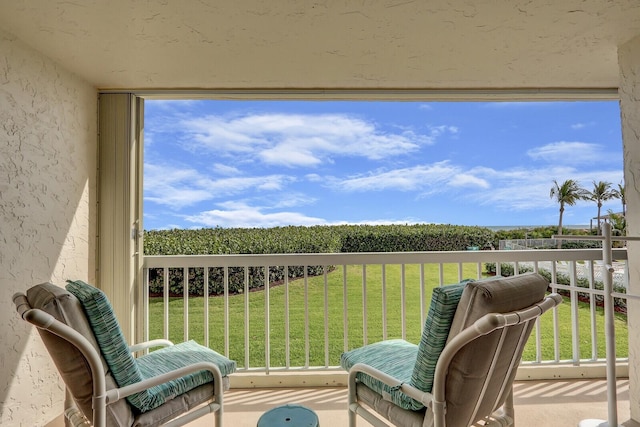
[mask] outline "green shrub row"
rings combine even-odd
[[[292,253],[329,253],[338,252],[340,248],[339,230],[332,227],[290,227],[268,228],[239,228],[231,229],[217,228],[190,230],[179,229],[169,230],[156,230],[145,232],[144,243],[145,255],[198,255],[221,254],[269,254]],[[228,292],[233,293],[240,293],[245,291],[245,272],[243,267],[230,267],[228,271]],[[190,268],[188,272],[189,278],[189,295],[204,296],[204,268]],[[209,268],[208,295],[221,295],[224,290],[224,268]],[[169,269],[169,294],[174,295],[183,295],[184,269]],[[248,290],[262,289],[265,285],[264,267],[249,267],[248,282]],[[151,269],[149,272],[150,294],[162,294],[164,289],[163,269]],[[283,283],[286,274],[284,267],[272,266],[269,270],[269,284]],[[303,266],[291,266],[286,270],[290,279],[304,276]],[[322,274],[324,266],[309,266],[306,273],[310,276]]]
[[[246,287],[249,291],[263,289],[265,285],[265,267],[249,267],[246,279],[244,267],[229,267],[228,272],[228,293],[235,294],[245,292],[245,280],[247,280]],[[304,276],[304,266],[291,266],[287,268],[275,266],[269,266],[269,282],[270,286],[284,282],[288,271],[288,278],[293,279]],[[204,268],[188,268],[189,286],[189,296],[204,296]],[[224,269],[220,267],[209,267],[208,295],[220,295],[224,293]],[[172,268],[168,270],[169,295],[183,296],[184,272],[182,268]],[[164,290],[163,269],[150,269],[150,280],[149,291],[152,296],[158,296],[163,294]],[[320,275],[324,271],[322,266],[308,266],[307,271],[308,276]],[[334,267],[327,266],[330,272]]]
[[[354,226],[347,228],[342,237],[341,244],[341,252],[395,252],[418,251],[452,251],[465,250],[469,247],[476,247],[481,248],[490,247],[494,238],[494,232],[488,228],[465,226],[426,224],[419,224],[415,225],[363,226]]]
[[[190,230],[181,229],[145,231],[144,240],[144,255],[189,255],[234,254],[331,253],[366,252],[445,251],[465,250],[470,247],[485,249],[498,246],[499,239],[519,238],[526,231],[530,238],[549,237],[553,234],[554,227],[531,230],[514,230],[495,232],[487,228],[481,227],[427,224],[410,225],[352,225],[303,227],[297,226],[266,228],[214,228]],[[286,276],[292,279],[304,276],[303,266],[280,267],[276,266],[269,269],[269,284],[282,283]],[[228,270],[228,287],[231,294],[245,291],[245,268],[235,267]],[[190,295],[204,295],[204,269],[193,268],[188,270]],[[224,272],[222,268],[209,268],[208,291],[210,295],[222,294],[224,285]],[[168,282],[170,295],[183,295],[183,269],[170,269]],[[261,289],[265,284],[264,267],[250,267],[248,271],[248,290]],[[162,294],[164,289],[163,269],[150,269],[149,274],[151,294]],[[324,273],[324,266],[308,266],[307,274],[311,276]]]

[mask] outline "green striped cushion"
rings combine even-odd
[[[132,356],[108,298],[102,291],[79,280],[67,282],[66,290],[78,298],[82,305],[97,342],[104,358],[119,387],[136,383],[142,380],[142,375],[135,360]]]
[[[349,371],[351,367],[357,363],[364,363],[385,373],[392,376],[402,382],[408,384],[411,380],[411,374],[415,364],[418,346],[403,340],[396,339],[378,342],[346,352],[341,355],[341,365],[345,370]],[[424,407],[421,402],[414,400],[403,393],[363,373],[357,373],[357,379],[367,386],[395,404],[405,409],[412,410],[418,410]]]
[[[468,280],[457,284],[434,288],[429,309],[418,348],[415,367],[411,376],[411,384],[422,391],[431,392],[434,378],[436,364],[441,353],[445,346],[454,316],[463,291]]]
[[[144,379],[149,378],[198,362],[211,362],[218,366],[223,377],[235,372],[236,366],[235,362],[206,347],[198,344],[194,341],[189,341],[172,346],[165,347],[150,353],[137,359],[138,365]],[[175,397],[197,387],[213,380],[213,375],[208,371],[199,371],[151,388],[145,392],[149,394],[148,410],[158,406]]]
[[[236,370],[235,362],[203,346],[191,341],[163,348],[137,359],[133,359],[108,299],[102,291],[81,281],[68,281],[67,290],[78,298],[82,304],[103,356],[119,387],[130,385],[159,374],[197,362],[208,361],[216,364],[224,377]],[[167,401],[194,388],[213,380],[212,374],[208,371],[201,371],[151,388],[127,397],[128,402],[142,412],[146,412],[163,404]]]

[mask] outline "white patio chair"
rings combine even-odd
[[[557,293],[545,296],[548,286],[546,279],[538,274],[531,273],[505,278],[495,278],[436,288],[419,345],[400,340],[387,340],[343,353],[340,364],[349,371],[349,395],[348,399],[349,425],[355,427],[357,414],[376,426],[388,426],[386,420],[396,426],[411,427],[463,427],[477,424],[508,426],[514,425],[512,386],[524,347],[537,318],[563,300]]]
[[[229,388],[229,375],[236,370],[235,362],[193,341],[173,345],[170,341],[156,340],[128,347],[106,296],[98,289],[79,281],[69,282],[66,290],[50,283],[36,285],[23,294],[16,294],[13,298],[18,312],[23,319],[37,327],[43,341],[76,405],[65,412],[67,419],[81,425],[104,427],[180,426],[215,411],[215,424],[222,427],[223,391]],[[157,346],[164,347],[137,358],[132,357],[132,353]]]

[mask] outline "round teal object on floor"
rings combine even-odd
[[[304,406],[295,404],[288,404],[274,408],[264,413],[258,421],[257,427],[319,427],[319,421],[317,416],[314,411]]]

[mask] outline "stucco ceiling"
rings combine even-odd
[[[248,0],[166,1],[103,0],[83,1],[27,0],[23,1],[0,0],[0,28],[53,59],[101,89],[242,88],[402,89],[618,88],[617,46],[640,35],[640,0],[455,0],[409,1],[405,0],[353,1]]]

